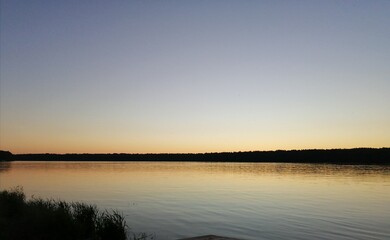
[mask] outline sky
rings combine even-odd
[[[132,153],[245,151],[287,149],[390,147],[390,1],[203,1],[58,1],[0,0],[0,148],[15,153],[109,153],[113,152]]]

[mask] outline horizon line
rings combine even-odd
[[[12,151],[6,150],[0,150],[0,151],[9,152],[14,155],[67,155],[98,154],[107,155],[112,154],[116,154],[139,155],[152,155],[175,154],[179,155],[183,154],[211,154],[234,153],[238,153],[261,152],[272,152],[283,151],[287,152],[292,151],[311,151],[315,150],[319,151],[342,150],[346,150],[369,149],[375,150],[382,149],[389,149],[390,147],[365,147],[343,148],[319,148],[289,149],[285,149],[263,150],[249,150],[237,151],[207,152],[172,152],[146,153],[134,152],[136,153],[122,152],[113,152],[95,153],[89,152],[77,153],[73,152],[59,153],[51,153],[47,152],[37,153],[12,153]]]

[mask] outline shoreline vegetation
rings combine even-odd
[[[320,149],[298,150],[255,151],[237,152],[203,153],[171,153],[137,154],[120,153],[98,154],[54,154],[50,153],[42,154],[13,154],[8,151],[0,151],[0,161],[165,161],[198,162],[266,162],[289,163],[318,163],[341,164],[372,165],[390,165],[390,148],[355,148],[351,149]]]
[[[144,233],[135,234],[131,237],[128,236],[129,227],[121,214],[115,211],[110,212],[106,211],[100,212],[96,206],[78,202],[67,202],[59,200],[37,198],[33,196],[31,199],[27,200],[22,188],[17,187],[12,189],[0,191],[0,239],[5,240],[20,240],[24,239],[37,240],[47,239],[66,240],[72,239],[73,240],[139,240],[154,239]]]

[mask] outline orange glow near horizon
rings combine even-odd
[[[10,151],[15,154],[38,153],[56,153],[60,154],[71,153],[195,153],[218,152],[260,151],[287,150],[314,149],[345,149],[366,147],[369,148],[376,148],[389,147],[386,141],[371,141],[371,144],[365,144],[364,142],[352,141],[348,144],[335,142],[331,143],[323,142],[298,142],[295,144],[281,142],[277,143],[259,141],[259,144],[254,144],[250,142],[235,145],[230,142],[225,142],[224,144],[212,143],[207,144],[200,141],[189,142],[171,141],[167,143],[156,144],[129,142],[125,143],[119,142],[113,142],[105,143],[104,141],[98,142],[96,141],[87,143],[83,142],[63,143],[58,139],[46,142],[42,141],[34,141],[30,144],[19,141],[19,145],[10,145],[0,144],[0,150]]]
[[[76,127],[67,123],[62,124],[65,130],[47,126],[43,123],[31,125],[27,128],[16,131],[17,125],[10,128],[1,128],[0,135],[0,149],[10,151],[15,154],[22,153],[189,153],[224,152],[305,149],[326,149],[367,147],[378,148],[390,146],[390,126],[387,124],[371,126],[361,130],[357,124],[349,126],[344,125],[340,127],[325,127],[317,129],[310,125],[297,128],[291,125],[278,129],[261,126],[242,126],[225,130],[217,125],[207,126],[206,130],[201,131],[176,129],[161,129],[154,127],[155,133],[143,130],[154,126],[143,126],[140,130],[130,129],[125,126],[116,126],[109,129],[103,130],[92,123],[87,127]],[[70,131],[65,129],[75,129]]]
[[[52,122],[26,122],[20,119],[8,120],[8,125],[0,124],[0,149],[10,151],[15,154],[22,153],[193,153],[216,152],[256,151],[271,150],[314,149],[327,149],[369,147],[373,148],[390,147],[390,125],[383,121],[376,124],[362,125],[365,119],[356,120],[354,124],[349,123],[318,126],[322,122],[313,122],[306,124],[285,120],[272,125],[272,121],[246,125],[234,124],[228,121],[224,123],[211,122],[200,126],[194,123],[186,128],[179,126],[174,127],[172,122],[162,122],[137,124],[137,128],[128,124],[120,124],[103,126],[97,121],[86,124],[78,124],[77,122],[65,121],[54,126]],[[162,127],[158,125],[167,125],[170,127]],[[114,117],[111,121],[116,121]]]

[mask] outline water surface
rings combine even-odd
[[[124,214],[129,225],[135,232],[146,232],[155,234],[157,240],[174,239],[199,235],[213,234],[246,239],[390,239],[390,166],[358,166],[336,165],[272,163],[207,163],[163,162],[13,162],[0,164],[0,189],[7,189],[18,185],[23,187],[27,195],[31,195],[73,201],[82,201],[96,204],[102,208],[116,209]]]

